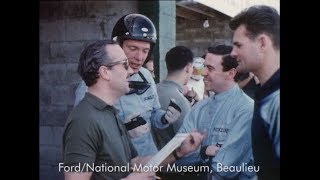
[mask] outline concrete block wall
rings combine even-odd
[[[182,45],[187,47],[191,49],[195,56],[201,56],[206,53],[207,48],[214,45],[218,43],[223,43],[231,45],[232,43],[232,32],[228,25],[230,18],[226,16],[219,15],[217,14],[216,18],[208,18],[210,27],[206,28],[203,27],[204,20],[191,20],[179,17],[177,17],[176,22],[176,45]]]
[[[137,1],[109,1],[40,1],[39,14],[39,56],[40,60],[39,69],[39,113],[40,117],[39,122],[39,166],[40,180],[58,180],[63,179],[63,173],[58,171],[58,165],[62,160],[62,137],[63,127],[74,102],[74,93],[77,85],[80,81],[80,77],[77,73],[77,64],[81,52],[86,45],[96,40],[110,38],[112,29],[117,20],[124,15],[129,13],[138,12]]]

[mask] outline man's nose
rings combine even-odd
[[[236,58],[237,56],[237,52],[236,54],[235,48],[233,48],[230,54],[232,57]]]
[[[144,61],[146,57],[145,53],[141,51],[137,51],[135,55],[135,59],[139,61]]]

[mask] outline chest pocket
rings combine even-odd
[[[148,89],[143,93],[139,95],[141,97],[139,98],[142,104],[145,108],[146,109],[148,110],[146,111],[152,111],[153,107],[153,103],[155,98],[155,94],[154,90],[152,86],[153,85],[149,83],[150,85]],[[141,78],[143,81],[144,82],[148,83],[148,82],[142,73],[139,71],[138,73]]]
[[[142,104],[145,108],[145,109],[150,110],[154,109],[153,108],[153,105],[155,97],[155,94],[152,87],[150,88],[143,94],[142,94],[140,99]]]
[[[210,134],[208,136],[207,143],[205,144],[215,144],[217,143],[223,145],[226,140],[228,136],[228,131],[230,130],[224,127],[213,127]]]

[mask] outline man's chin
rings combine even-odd
[[[140,70],[140,66],[139,68],[133,69],[132,69],[134,73],[136,73]]]
[[[142,66],[133,66],[135,67],[130,66],[134,73],[137,73],[140,69]]]
[[[126,94],[130,92],[130,88],[128,87],[125,92],[124,94]]]

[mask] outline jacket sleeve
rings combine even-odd
[[[281,92],[277,91],[273,96],[272,100],[268,103],[265,104],[264,109],[261,109],[262,118],[263,117],[265,122],[269,124],[268,134],[270,139],[273,141],[273,149],[274,149],[277,156],[278,157],[280,158],[280,102],[279,93]],[[270,109],[268,110],[263,110],[265,109]]]
[[[229,131],[227,138],[222,146],[219,150],[216,155],[212,160],[212,164],[211,164],[213,171],[221,176],[230,178],[235,176],[240,172],[234,172],[228,171],[226,172],[221,170],[221,167],[226,166],[230,167],[233,166],[239,166],[250,161],[250,157],[252,157],[251,138],[251,125],[253,112],[253,109],[243,109],[238,111],[234,118],[237,120],[233,127]]]
[[[187,113],[184,118],[182,125],[179,130],[178,132],[181,133],[187,133],[192,132],[192,131],[196,126],[196,121],[194,109],[193,109]],[[194,165],[200,162],[201,161],[200,154],[200,146],[197,150],[186,155],[180,159],[175,162],[178,165]]]
[[[162,129],[167,127],[170,125],[168,124],[163,124],[161,121],[162,116],[165,115],[166,111],[162,110],[159,102],[159,98],[156,87],[155,82],[152,80],[151,86],[152,90],[154,93],[155,97],[153,103],[153,108],[150,119],[151,121],[152,126],[158,128],[158,129]]]

